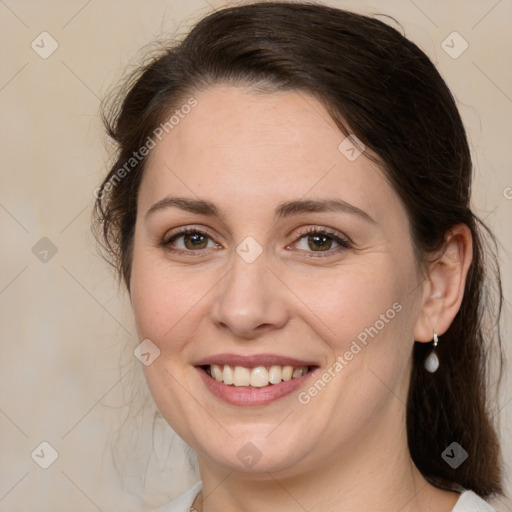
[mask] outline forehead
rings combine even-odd
[[[366,210],[374,218],[380,214],[383,204],[388,208],[399,201],[379,167],[362,153],[358,158],[354,151],[346,152],[351,143],[339,129],[318,100],[310,95],[295,91],[264,93],[236,87],[219,86],[193,94],[198,104],[165,134],[150,153],[139,197],[140,202],[148,206],[170,192],[210,199],[214,201],[258,207],[285,200],[329,195],[342,198]]]

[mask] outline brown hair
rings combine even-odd
[[[398,31],[379,20],[330,7],[308,3],[264,2],[219,10],[201,20],[181,42],[170,46],[132,76],[118,102],[105,118],[108,132],[118,147],[118,158],[98,190],[95,210],[96,234],[118,272],[129,288],[134,227],[137,211],[137,194],[146,159],[141,157],[115,185],[111,182],[134,153],[154,136],[154,131],[188,95],[218,83],[249,86],[271,90],[297,90],[312,94],[321,101],[344,134],[354,133],[375,155],[408,212],[414,244],[420,264],[442,247],[446,232],[457,223],[467,224],[473,236],[473,257],[460,310],[437,348],[441,366],[435,374],[428,373],[423,366],[428,344],[415,343],[407,409],[408,442],[412,459],[427,480],[442,489],[471,489],[483,497],[502,492],[501,456],[489,399],[489,349],[495,347],[501,376],[502,358],[499,322],[503,297],[496,258],[484,263],[484,231],[496,247],[492,234],[470,209],[472,165],[464,127],[449,89],[428,57]],[[454,441],[468,451],[468,459],[454,470],[440,455]],[[495,276],[497,302],[491,305],[486,273]]]

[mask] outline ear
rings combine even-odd
[[[467,274],[472,260],[473,250],[473,244],[471,232],[466,224],[458,224],[446,233],[444,243],[435,260],[428,265],[427,275],[424,285],[423,300],[420,313],[417,320],[414,333],[416,342],[428,342],[432,340],[434,329],[439,336],[447,331],[458,311],[462,302]]]

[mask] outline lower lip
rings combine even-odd
[[[301,377],[296,378],[276,384],[271,384],[267,386],[259,388],[253,387],[238,387],[231,385],[227,385],[210,377],[203,368],[196,367],[204,383],[211,393],[221,399],[233,405],[244,406],[253,406],[269,404],[294,392],[313,374],[315,370],[310,371]]]

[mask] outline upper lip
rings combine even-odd
[[[305,360],[301,360],[290,357],[271,354],[264,354],[244,355],[224,353],[225,354],[220,354],[209,356],[194,363],[194,366],[207,366],[215,364],[220,366],[224,365],[245,367],[250,368],[261,366],[286,366],[301,367],[318,366],[315,362]]]

